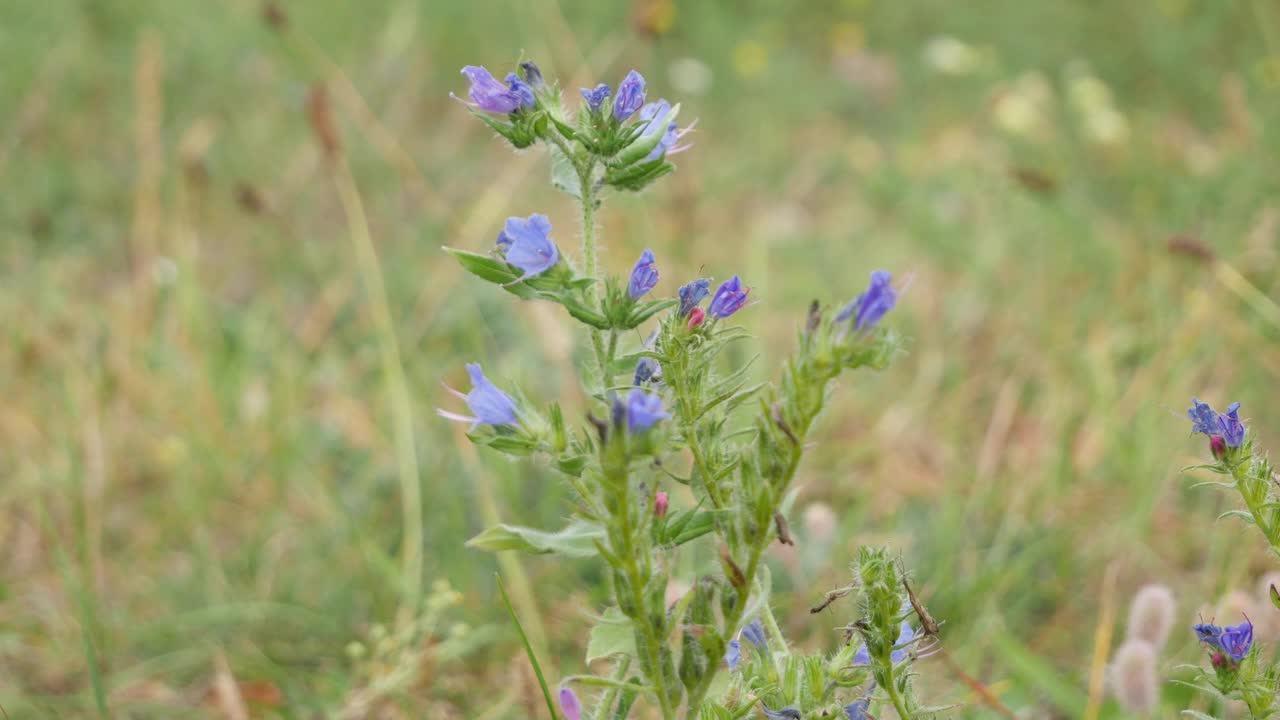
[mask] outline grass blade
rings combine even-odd
[[[509,599],[500,575],[495,573],[499,589],[506,608],[515,625],[526,653],[529,659],[543,694],[552,720],[557,720],[558,716],[552,697],[537,659],[518,617],[515,612]]]

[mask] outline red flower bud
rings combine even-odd
[[[1212,435],[1210,438],[1210,446],[1211,452],[1214,458],[1220,460],[1224,458],[1227,450],[1226,442],[1222,435]]]
[[[698,327],[704,322],[706,314],[704,310],[700,307],[695,307],[690,311],[687,326],[690,329]]]
[[[1222,668],[1227,667],[1228,661],[1224,653],[1220,652],[1215,652],[1211,657],[1211,663],[1214,668]]]
[[[668,493],[660,491],[655,494],[654,505],[654,511],[657,519],[662,519],[667,512],[669,503]]]

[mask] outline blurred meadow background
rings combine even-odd
[[[688,277],[742,275],[759,301],[740,317],[759,339],[738,349],[762,380],[773,377],[810,300],[845,302],[878,267],[914,277],[892,320],[910,339],[910,353],[887,372],[846,381],[819,426],[792,517],[799,545],[772,558],[781,622],[801,646],[835,648],[848,609],[810,617],[808,607],[839,584],[859,543],[887,542],[913,569],[957,666],[1028,717],[1122,717],[1103,681],[1133,590],[1152,581],[1175,589],[1181,622],[1246,606],[1264,633],[1280,632],[1259,601],[1259,578],[1276,564],[1250,527],[1215,517],[1232,503],[1179,470],[1206,454],[1183,417],[1192,394],[1221,406],[1238,399],[1264,446],[1280,443],[1277,231],[1280,226],[1280,7],[1273,2],[1055,2],[824,0],[792,4],[754,0],[278,2],[7,2],[0,12],[0,703],[9,718],[543,718],[535,682],[495,588],[499,569],[552,679],[583,671],[589,613],[603,609],[598,565],[476,552],[461,543],[496,520],[558,528],[567,506],[554,473],[479,450],[432,409],[449,401],[440,381],[464,387],[463,362],[482,360],[491,378],[580,417],[586,406],[572,370],[584,350],[555,307],[514,300],[466,277],[440,246],[486,251],[507,215],[549,214],[565,252],[577,248],[574,205],[549,187],[543,152],[513,155],[448,94],[465,92],[462,64],[486,64],[500,75],[529,57],[570,92],[637,69],[699,125],[675,175],[641,196],[613,196],[600,214],[606,269],[624,273],[645,246],[656,250],[667,295]],[[964,703],[955,716],[993,717],[955,666],[926,660],[920,681],[930,701]],[[341,132],[341,168],[328,164],[308,116],[327,112]],[[1201,653],[1181,628],[1160,659],[1167,678]],[[370,285],[358,254],[367,227],[384,282]],[[1194,702],[1186,690],[1165,686],[1166,717]],[[690,579],[706,558],[683,556]],[[417,486],[421,513],[404,499]]]

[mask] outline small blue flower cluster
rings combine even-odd
[[[1240,403],[1236,402],[1229,405],[1226,413],[1217,414],[1209,404],[1193,398],[1193,406],[1188,409],[1188,416],[1192,423],[1192,432],[1205,434],[1211,438],[1211,446],[1215,447],[1214,455],[1219,454],[1216,446],[1219,442],[1230,448],[1236,448],[1243,444],[1245,436],[1245,429],[1238,415]]]
[[[1253,643],[1253,624],[1246,618],[1245,622],[1232,626],[1221,627],[1213,624],[1204,623],[1192,625],[1192,628],[1199,640],[1207,646],[1215,655],[1220,652],[1224,654],[1232,660],[1238,663],[1248,655]]]

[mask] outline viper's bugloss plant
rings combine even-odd
[[[817,301],[799,323],[795,349],[776,384],[749,384],[747,366],[725,369],[720,361],[727,347],[749,336],[730,321],[749,308],[750,288],[734,273],[711,296],[712,279],[697,278],[660,298],[661,259],[646,248],[627,275],[612,276],[600,269],[596,213],[608,191],[640,191],[676,168],[668,160],[681,150],[680,107],[661,100],[646,104],[647,82],[634,70],[614,90],[604,83],[581,91],[582,104],[571,108],[532,62],[502,82],[480,67],[465,67],[474,115],[518,149],[540,143],[549,151],[552,183],[577,202],[583,222],[580,255],[571,258],[553,241],[551,223],[540,213],[508,219],[489,255],[447,248],[467,271],[522,299],[558,303],[584,330],[591,357],[582,378],[592,405],[578,428],[569,423],[558,406],[507,394],[470,364],[474,390],[462,396],[473,414],[439,413],[470,424],[471,441],[513,456],[537,456],[559,471],[571,492],[571,522],[553,533],[508,524],[489,528],[469,542],[470,547],[596,558],[605,565],[612,601],[588,640],[588,658],[614,661],[610,677],[570,676],[560,686],[557,711],[544,685],[551,715],[571,720],[627,718],[634,707],[647,703],[661,718],[819,717],[868,717],[873,708],[892,706],[903,719],[925,712],[914,697],[911,663],[936,637],[913,625],[903,577],[886,549],[862,551],[855,572],[861,614],[840,651],[829,657],[791,654],[770,612],[770,577],[762,555],[774,541],[790,542],[784,503],[833,379],[848,370],[884,368],[901,351],[902,339],[881,323],[898,298],[889,272],[872,272],[870,286],[829,321]],[[677,548],[694,541],[709,546],[715,562],[675,601],[667,597]],[[642,325],[652,326],[644,342],[630,346]],[[679,508],[677,497],[693,498]]]
[[[1239,416],[1240,402],[1230,403],[1225,413],[1218,413],[1209,404],[1194,398],[1187,414],[1192,424],[1192,432],[1209,436],[1209,452],[1215,462],[1190,467],[1228,477],[1227,481],[1198,483],[1196,487],[1212,486],[1234,492],[1241,498],[1245,509],[1228,511],[1223,517],[1235,517],[1258,528],[1274,553],[1280,554],[1280,498],[1277,494],[1277,478],[1269,461],[1255,445],[1256,436],[1247,430]],[[1241,623],[1221,626],[1210,622],[1197,623],[1191,628],[1208,655],[1210,669],[1194,668],[1197,687],[1209,693],[1242,702],[1252,718],[1268,718],[1280,713],[1280,663],[1255,640],[1253,621],[1244,616]],[[1272,604],[1280,609],[1280,591],[1273,585],[1269,588]],[[1187,711],[1205,718],[1203,713]]]

